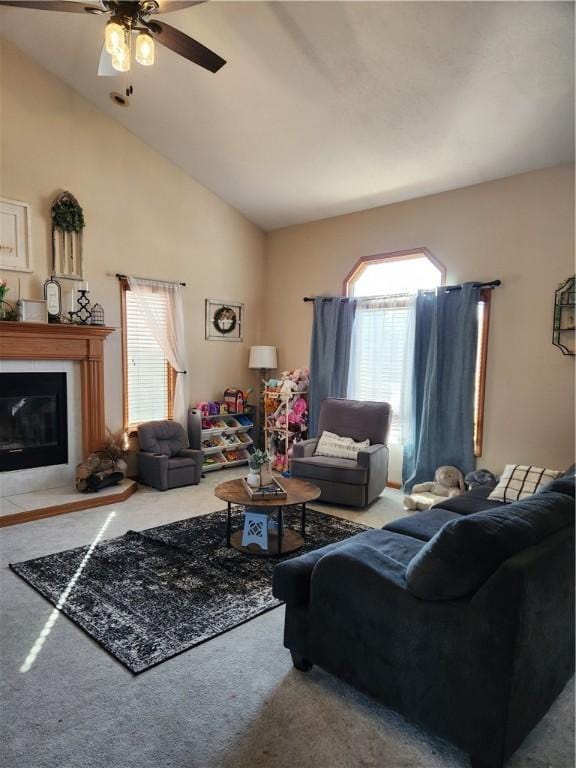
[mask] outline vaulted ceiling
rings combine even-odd
[[[134,95],[129,109],[114,106],[108,92],[124,89],[124,78],[97,78],[96,72],[105,18],[5,8],[0,12],[1,34],[264,229],[270,229],[416,197],[568,161],[574,157],[573,2],[221,2],[217,0],[162,17],[223,56],[229,63],[214,75],[157,46],[156,64],[152,68],[133,67]]]

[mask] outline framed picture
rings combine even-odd
[[[4,198],[0,198],[0,269],[8,271],[32,272],[31,255],[31,204]]]
[[[41,300],[23,299],[18,302],[19,308],[19,315],[18,319],[22,322],[48,323],[48,312],[46,300]]]
[[[228,302],[206,299],[205,314],[205,338],[209,340],[242,341],[243,308],[243,304],[234,302]]]

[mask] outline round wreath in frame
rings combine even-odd
[[[222,306],[215,311],[213,318],[213,327],[220,333],[226,335],[232,333],[236,328],[238,320],[235,310],[231,307],[227,306]]]

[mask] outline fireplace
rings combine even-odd
[[[67,394],[66,373],[40,373],[25,372],[21,373],[1,373],[0,378],[0,471],[10,471],[28,468],[66,464],[68,459],[67,408]]]

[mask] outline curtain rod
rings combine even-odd
[[[148,278],[136,277],[136,279],[151,282],[161,283],[168,284],[175,284],[186,287],[186,282],[175,281],[161,280],[152,278]],[[128,276],[124,274],[120,273],[116,273],[115,276],[120,280],[126,280]]]
[[[500,279],[488,282],[479,282],[473,283],[474,287],[479,288],[494,288],[501,285],[501,281]],[[303,302],[313,302],[316,298],[320,298],[324,301],[330,301],[336,298],[343,298],[346,300],[350,298],[356,298],[354,297],[343,297],[322,296],[318,297],[304,297]],[[356,297],[359,298],[373,299],[384,298],[390,298],[394,296],[402,296],[408,294],[388,294],[390,295],[378,296]],[[463,286],[461,285],[438,286],[446,291],[460,290]],[[434,289],[427,289],[427,292],[429,292]]]

